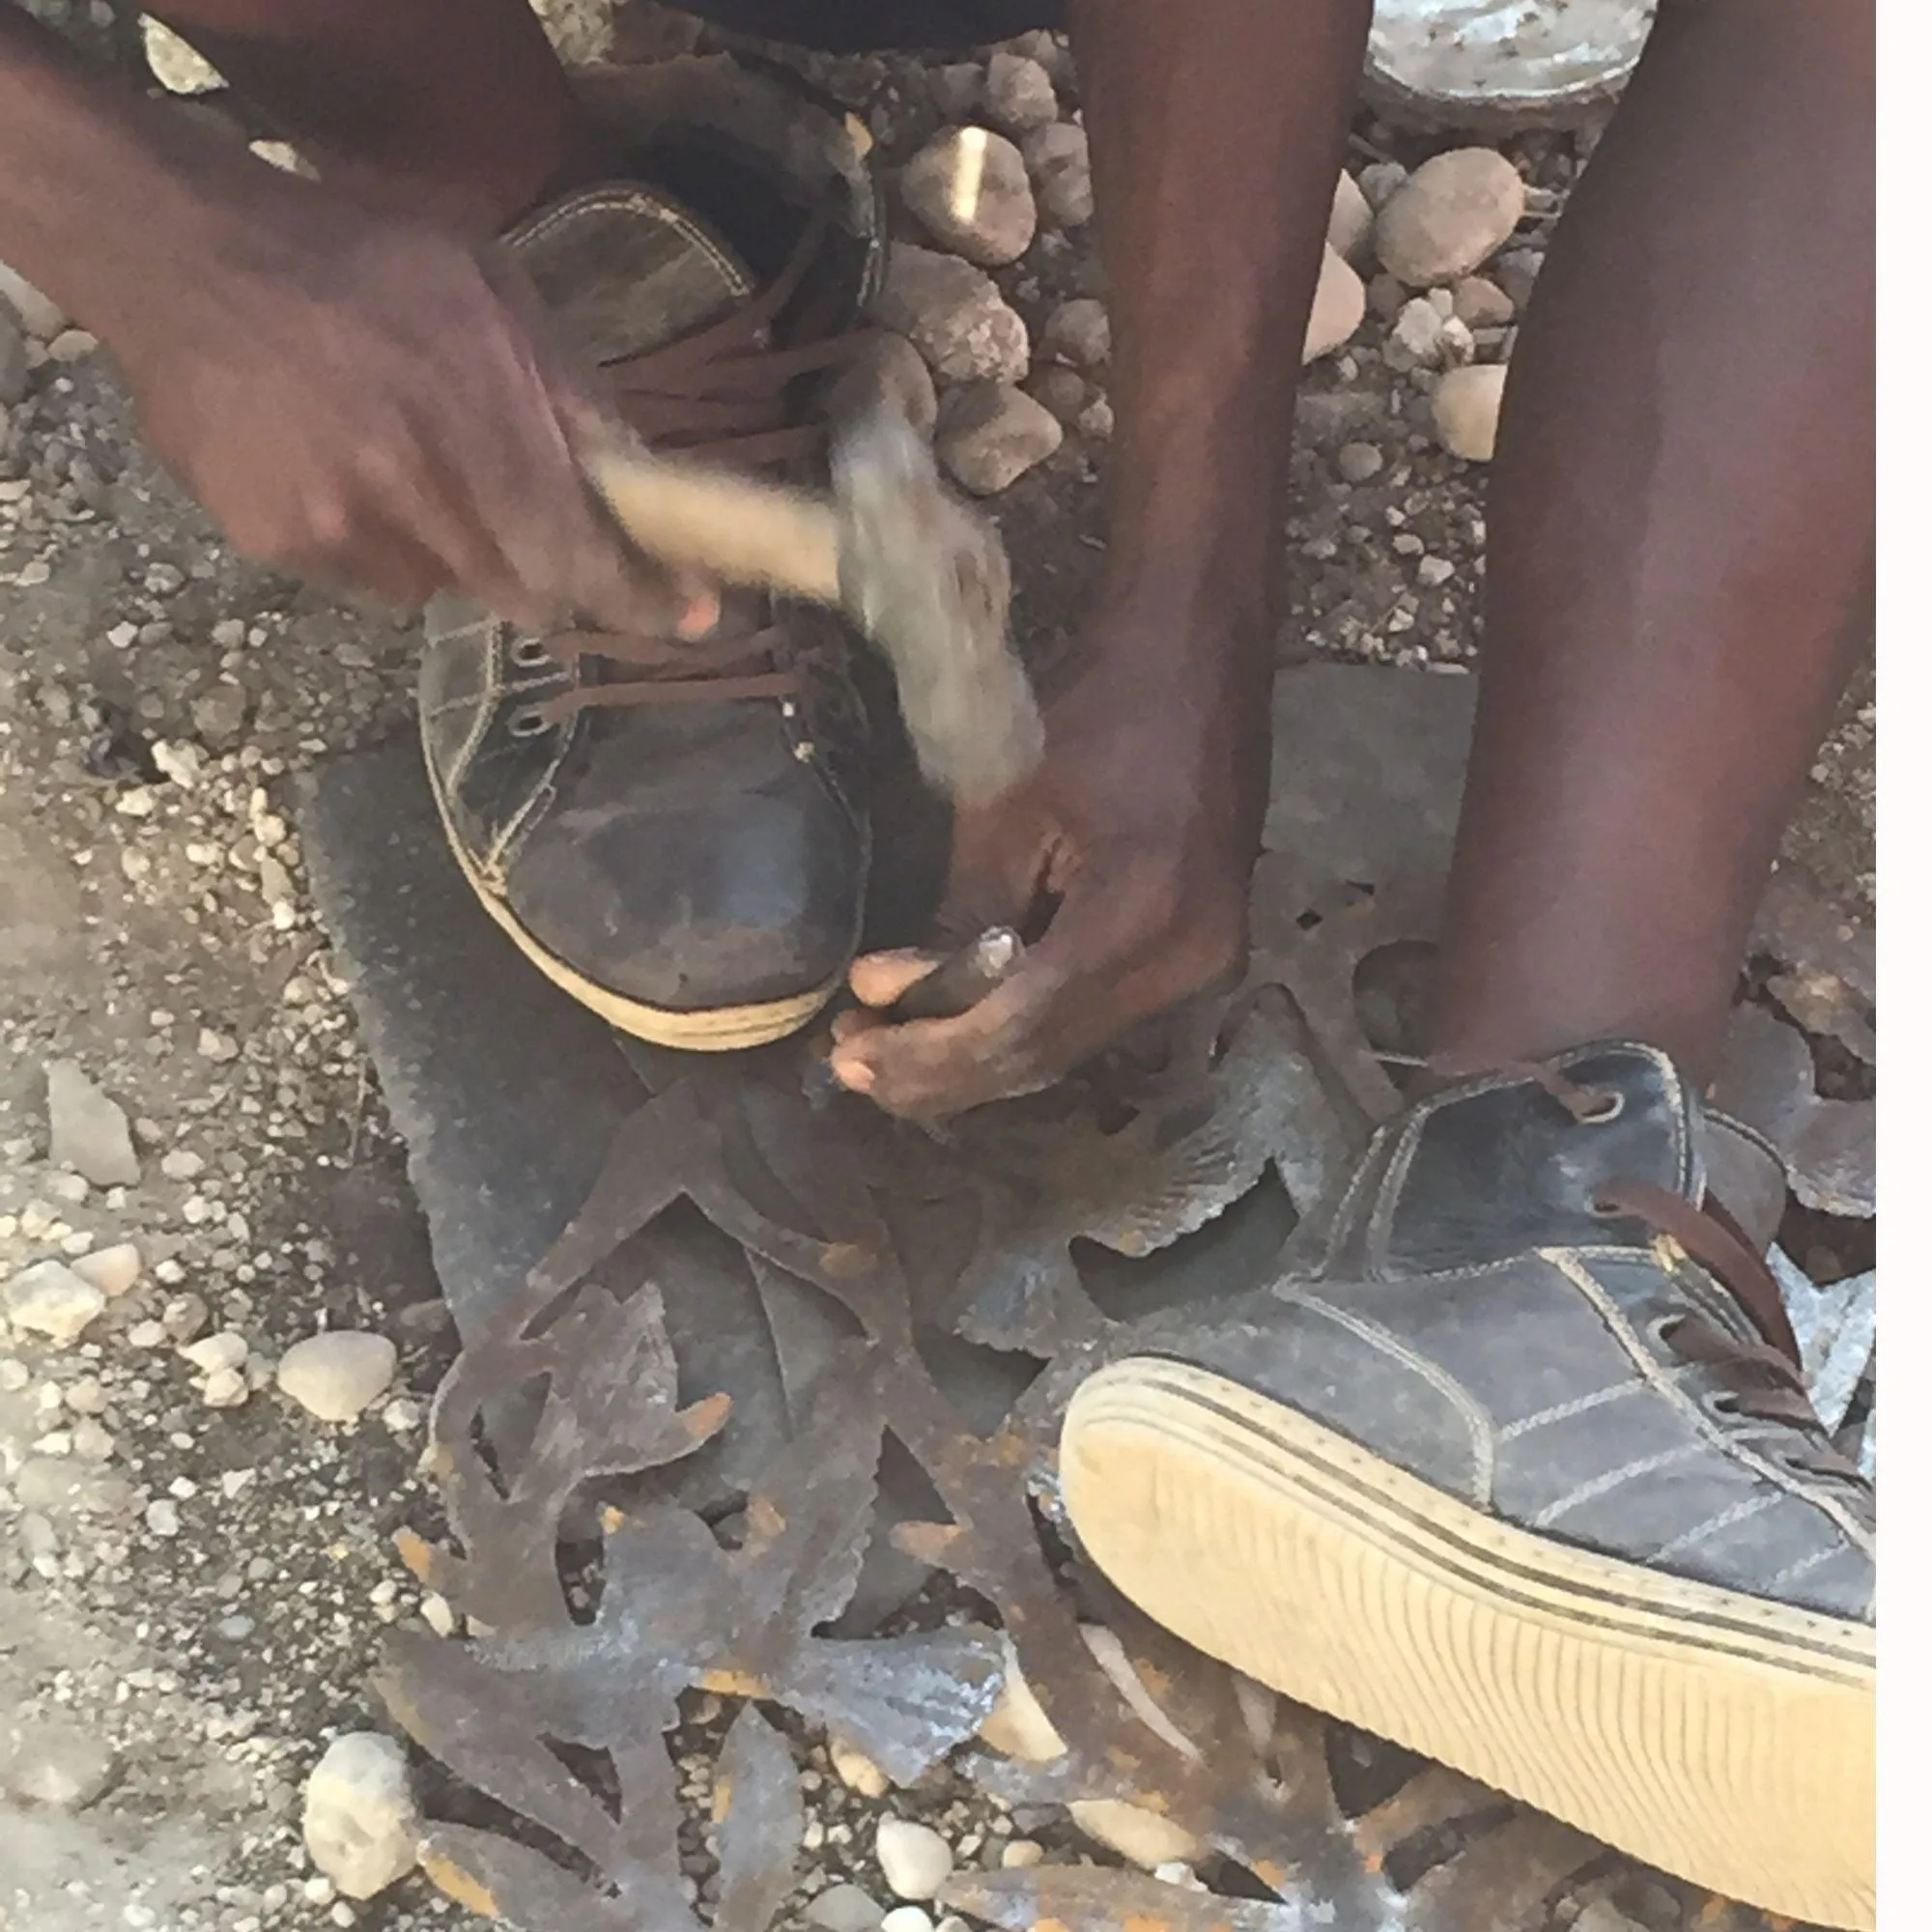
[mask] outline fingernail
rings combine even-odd
[[[848,1091],[860,1094],[869,1094],[875,1083],[875,1076],[872,1068],[862,1060],[836,1055],[830,1063],[835,1075]]]

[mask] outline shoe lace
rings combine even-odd
[[[609,365],[604,373],[616,389],[624,419],[652,447],[743,468],[790,465],[815,455],[825,442],[828,426],[820,419],[796,420],[790,386],[796,379],[848,361],[870,338],[868,331],[849,329],[782,349],[770,346],[770,331],[792,299],[825,240],[830,215],[822,210],[813,217],[779,276],[731,314],[670,344]],[[589,708],[754,698],[789,699],[800,694],[807,674],[785,627],[773,622],[766,598],[727,596],[720,620],[701,640],[575,627],[523,641],[519,661],[575,663],[587,658],[622,668],[526,708],[524,730],[543,730]]]
[[[1748,1343],[1693,1308],[1676,1310],[1655,1324],[1651,1332],[1684,1362],[1713,1374],[1724,1385],[1705,1399],[1706,1407],[1725,1421],[1768,1424],[1776,1435],[1766,1447],[1784,1464],[1815,1476],[1856,1477],[1856,1467],[1826,1440],[1803,1383],[1801,1351],[1775,1277],[1735,1220],[1715,1199],[1700,1207],[1657,1182],[1617,1177],[1596,1191],[1591,1205],[1601,1216],[1633,1216],[1671,1240],[1727,1290],[1764,1340]],[[1497,1069],[1535,1081],[1581,1124],[1605,1123],[1621,1114],[1624,1096],[1614,1091],[1575,1081],[1550,1063],[1514,1063]],[[1791,1436],[1802,1431],[1802,1448]]]

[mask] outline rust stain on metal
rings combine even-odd
[[[425,1867],[451,1898],[534,1932],[700,1932],[679,1888],[677,1781],[666,1739],[691,1688],[740,1701],[712,1787],[720,1854],[719,1932],[762,1932],[791,1889],[803,1813],[790,1748],[754,1704],[776,1703],[847,1739],[901,1785],[944,1759],[1008,1803],[1133,1804],[1245,1867],[1273,1898],[1233,1899],[1095,1865],[955,1875],[941,1902],[995,1924],[1042,1932],[1539,1932],[1627,1869],[1587,1840],[1438,1767],[1407,1772],[1346,1809],[1334,1767],[1337,1728],[1251,1686],[1159,1630],[1083,1570],[1076,1598],[1048,1560],[1034,1510],[1055,1520],[1054,1444],[1065,1395],[1098,1362],[1213,1319],[1186,1308],[1130,1322],[1106,1316],[1080,1277],[1081,1241],[1144,1258],[1202,1228],[1253,1187],[1275,1186],[1305,1208],[1399,1096],[1354,1009],[1355,973],[1379,945],[1430,935],[1437,883],[1386,884],[1359,907],[1337,895],[1305,930],[1265,859],[1257,876],[1255,966],[1241,995],[1182,1032],[1192,1045],[1120,1116],[1101,1116],[1097,1089],[986,1111],[943,1146],[854,1103],[814,1112],[779,1058],[703,1064],[676,1073],[621,1127],[589,1198],[518,1294],[460,1355],[437,1397],[430,1432],[450,1538],[397,1537],[405,1564],[469,1619],[468,1645],[399,1633],[379,1688],[398,1724],[462,1782],[522,1825],[431,1823]],[[736,1243],[760,1284],[827,1296],[857,1338],[802,1348],[782,1363],[788,1443],[745,1493],[735,1548],[653,1478],[733,1426],[724,1390],[683,1405],[659,1289],[641,1276],[633,1237],[681,1202]],[[891,1541],[992,1604],[1002,1626],[834,1638],[878,1520],[878,1458],[889,1435],[920,1464],[941,1501],[933,1520],[896,1523]],[[1048,1366],[997,1426],[970,1428],[915,1342],[933,1327],[1046,1356]],[[1857,946],[1840,938],[1806,997],[1851,1035],[1868,998]],[[1773,1921],[1646,1875],[1672,1922],[1770,1930]],[[519,1386],[539,1391],[535,1422],[519,1440],[492,1440],[485,1410]],[[1793,901],[1774,921],[1787,979],[1805,969],[1789,935],[1819,923]]]

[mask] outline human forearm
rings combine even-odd
[[[1137,648],[1166,637],[1177,653],[1226,653],[1236,639],[1257,661],[1266,658],[1294,392],[1302,342],[1371,13],[1370,0],[1201,0],[1182,10],[1160,0],[1073,0],[1072,18],[1094,158],[1101,248],[1109,278],[1117,434],[1107,607],[1136,612]]]
[[[122,331],[205,286],[207,262],[223,229],[233,226],[253,180],[270,172],[247,154],[162,104],[146,100],[114,76],[91,71],[22,12],[0,0],[0,257],[110,342]]]

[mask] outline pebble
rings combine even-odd
[[[1044,1848],[1037,1841],[1027,1838],[1011,1839],[1002,1847],[1001,1863],[1003,1869],[1022,1869],[1039,1865],[1045,1858]]]
[[[967,491],[982,497],[1006,489],[1060,447],[1065,436],[1061,424],[1045,407],[1009,383],[980,382],[962,384],[949,393],[942,406],[934,447],[945,469]]]
[[[99,339],[89,331],[75,327],[63,329],[47,345],[47,355],[52,361],[64,364],[78,362],[93,355],[99,347]]]
[[[67,318],[56,304],[4,263],[0,263],[0,298],[9,303],[19,318],[27,335],[43,342],[49,342],[63,331]]]
[[[1370,480],[1381,470],[1384,459],[1379,448],[1374,444],[1356,441],[1344,444],[1336,455],[1337,470],[1344,480],[1351,484],[1359,484]]]
[[[942,116],[950,120],[963,120],[979,111],[984,100],[985,73],[977,63],[965,62],[946,65],[929,71],[927,78],[933,100]]]
[[[1332,246],[1325,246],[1318,284],[1313,299],[1301,355],[1304,365],[1333,352],[1349,340],[1362,323],[1367,306],[1362,279]]]
[[[1065,363],[1080,369],[1099,368],[1109,361],[1111,351],[1111,329],[1108,312],[1103,302],[1093,298],[1078,298],[1063,303],[1048,319],[1042,331],[1039,352],[1044,360]]]
[[[14,1332],[38,1335],[63,1348],[71,1346],[106,1306],[107,1295],[62,1262],[47,1260],[33,1264],[14,1276],[0,1293],[0,1305]]]
[[[908,338],[938,376],[956,383],[984,378],[1014,383],[1025,377],[1031,356],[1026,326],[983,271],[952,256],[905,243],[894,248],[876,306],[880,322]]]
[[[248,707],[247,694],[240,685],[222,683],[192,699],[189,710],[196,733],[212,750],[224,751],[239,744],[245,728]]]
[[[20,402],[26,393],[29,371],[25,330],[7,304],[0,303],[0,412]]]
[[[934,1932],[934,1922],[930,1915],[922,1906],[909,1904],[893,1909],[880,1919],[880,1932]]]
[[[113,1436],[100,1423],[91,1416],[83,1416],[74,1426],[71,1432],[72,1454],[86,1461],[103,1463],[112,1459],[116,1446]]]
[[[1357,183],[1372,210],[1379,212],[1408,180],[1408,171],[1403,164],[1390,160],[1369,163],[1358,174]]]
[[[192,1342],[207,1325],[210,1316],[208,1305],[202,1296],[189,1292],[170,1297],[163,1307],[159,1319],[164,1333],[178,1348]]]
[[[370,1898],[413,1869],[420,1826],[410,1786],[405,1752],[391,1738],[377,1732],[351,1732],[334,1739],[309,1776],[303,1798],[303,1839],[311,1860],[341,1894],[356,1899]]]
[[[1065,365],[1050,364],[1036,370],[1027,383],[1027,392],[1047,409],[1065,426],[1074,423],[1086,406],[1089,386],[1078,372]]]
[[[126,1112],[90,1079],[77,1062],[64,1058],[49,1064],[46,1072],[50,1164],[74,1171],[96,1187],[138,1185],[141,1174]]]
[[[180,1181],[192,1180],[203,1172],[205,1164],[201,1156],[186,1149],[173,1149],[163,1155],[159,1164],[161,1172],[165,1178]]]
[[[879,1932],[883,1910],[872,1897],[856,1885],[841,1882],[829,1887],[807,1906],[804,1916],[808,1923],[823,1932]]]
[[[1017,261],[1034,242],[1038,213],[1025,160],[1011,141],[981,127],[950,128],[926,144],[907,163],[900,182],[905,204],[936,241],[970,262],[988,269]]]
[[[1492,279],[1511,301],[1515,310],[1520,312],[1527,304],[1544,262],[1544,254],[1534,249],[1523,248],[1505,251],[1491,266]]]
[[[71,1264],[74,1273],[98,1289],[111,1300],[130,1292],[140,1278],[142,1264],[139,1249],[130,1242],[120,1242],[93,1251],[74,1260]]]
[[[15,1720],[0,1733],[0,1788],[14,1800],[67,1812],[83,1808],[103,1794],[118,1768],[115,1754],[95,1728],[65,1718],[38,1718]]]
[[[180,1352],[197,1371],[210,1376],[224,1370],[239,1370],[246,1361],[248,1350],[247,1339],[231,1328],[216,1332],[183,1348]]]
[[[997,127],[1009,133],[1022,134],[1057,122],[1061,111],[1051,76],[1039,62],[1003,49],[992,54],[985,72],[984,99],[987,116]]]
[[[1083,1800],[1070,1803],[1066,1808],[1073,1823],[1086,1833],[1149,1871],[1171,1861],[1193,1862],[1207,1849],[1195,1835],[1167,1817],[1143,1807],[1116,1800]]]
[[[1417,580],[1427,587],[1438,587],[1451,580],[1455,574],[1455,566],[1449,559],[1424,554],[1417,563]]]
[[[277,1386],[311,1414],[329,1422],[351,1422],[380,1398],[394,1375],[397,1359],[395,1345],[385,1337],[368,1331],[337,1330],[318,1334],[295,1345],[281,1358],[274,1373]]]
[[[1452,289],[1453,314],[1472,329],[1505,326],[1514,319],[1516,308],[1510,297],[1492,280],[1486,276],[1463,276]]]
[[[420,1616],[425,1624],[439,1636],[449,1637],[454,1634],[456,1627],[455,1611],[446,1599],[438,1593],[430,1592],[424,1595],[418,1606]]]
[[[882,1769],[867,1755],[843,1741],[834,1738],[828,1743],[828,1755],[833,1772],[847,1788],[867,1798],[882,1799],[890,1788],[890,1781]]]
[[[1111,440],[1115,427],[1114,412],[1110,401],[1103,395],[1095,398],[1081,411],[1076,420],[1076,426],[1082,436],[1092,442],[1104,442]]]
[[[144,1520],[151,1534],[163,1538],[172,1538],[179,1534],[181,1526],[179,1508],[175,1501],[161,1497],[149,1503],[144,1512]]]
[[[1431,407],[1437,437],[1443,447],[1452,454],[1469,461],[1489,461],[1493,454],[1506,375],[1504,364],[1479,364],[1449,370],[1435,386]]]
[[[1084,128],[1067,123],[1057,123],[1035,130],[1022,145],[1025,158],[1036,185],[1040,208],[1053,225],[1063,229],[1080,227],[1093,218],[1094,196],[1088,137]]]
[[[930,1827],[889,1815],[877,1825],[874,1847],[877,1863],[890,1890],[901,1900],[921,1901],[934,1898],[952,1874],[954,1862],[952,1848],[940,1833]]]
[[[1366,251],[1374,232],[1375,212],[1356,181],[1345,171],[1339,176],[1332,203],[1327,232],[1327,244],[1351,263],[1359,260]]]
[[[1376,248],[1383,267],[1410,287],[1429,288],[1472,273],[1506,242],[1525,211],[1525,185],[1512,163],[1494,150],[1476,147],[1449,151],[1426,161],[1389,200],[1377,218]]]
[[[1409,298],[1409,292],[1397,278],[1384,271],[1379,271],[1371,277],[1367,286],[1367,305],[1378,316],[1392,323]]]
[[[1419,297],[1406,303],[1398,316],[1384,349],[1384,357],[1391,367],[1400,370],[1434,367],[1440,357],[1444,319],[1427,298]]]

